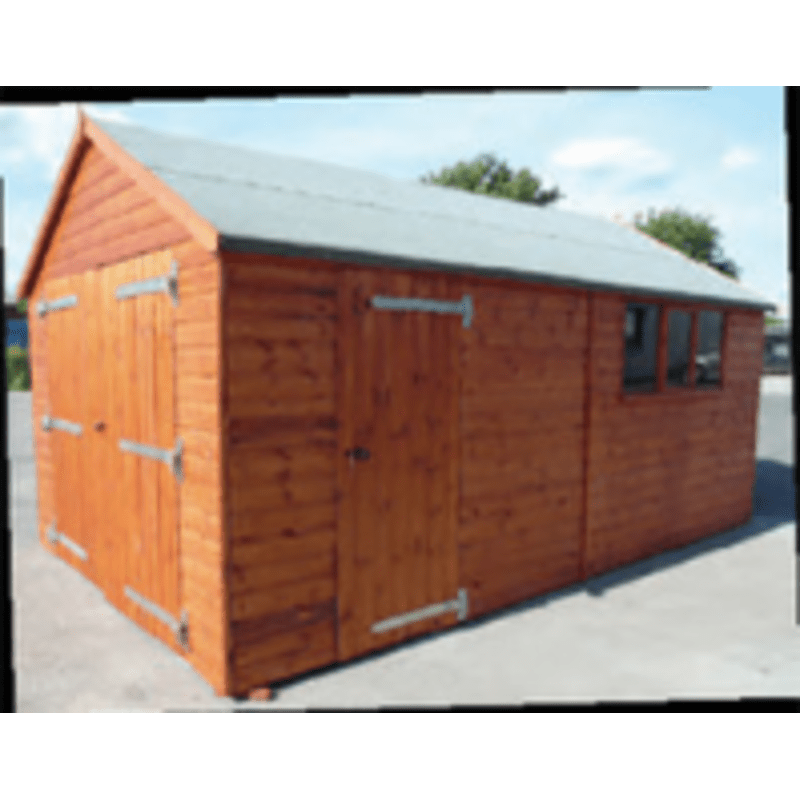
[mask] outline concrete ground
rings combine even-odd
[[[791,377],[772,376],[762,380],[754,518],[747,525],[676,552],[665,554],[424,640],[284,683],[270,702],[258,703],[219,698],[192,668],[106,603],[100,591],[37,544],[30,402],[28,393],[8,393],[12,544],[13,640],[18,711],[98,711],[205,710],[244,708],[374,708],[384,706],[446,707],[455,704],[507,704],[686,698],[800,697],[800,628],[796,623],[797,593],[795,549],[794,426]]]

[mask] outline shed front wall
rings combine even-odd
[[[586,294],[496,281],[334,264],[313,260],[225,253],[225,435],[230,457],[227,479],[227,520],[230,544],[229,592],[231,681],[235,694],[369,650],[457,621],[453,612],[372,637],[366,627],[385,617],[455,598],[457,587],[468,589],[470,615],[483,613],[577,580],[580,574],[586,349]],[[459,300],[471,293],[476,315],[467,329],[458,315],[366,309],[366,301],[375,294]],[[375,575],[408,569],[407,579],[416,581],[414,559],[423,553],[448,552],[441,586],[393,588],[357,578],[359,570]],[[437,432],[452,425],[452,437],[434,447],[420,433],[431,419]],[[348,463],[344,451],[365,441],[374,454],[367,462]],[[347,633],[354,614],[364,618],[360,634]],[[435,538],[419,526],[438,514]],[[368,546],[371,537],[386,540],[386,553]],[[442,475],[442,497],[433,491]],[[451,523],[448,519],[448,496],[453,498]],[[376,469],[378,484],[366,485]],[[452,550],[445,547],[452,525]]]
[[[678,395],[626,397],[622,395],[624,297],[459,276],[431,276],[301,259],[225,254],[226,438],[231,456],[227,477],[230,542],[231,684],[237,693],[349,657],[342,630],[343,589],[352,563],[363,563],[368,553],[348,538],[373,498],[359,496],[370,487],[351,484],[344,451],[354,443],[360,413],[351,400],[363,389],[378,403],[389,384],[353,388],[378,373],[353,371],[352,364],[392,362],[388,375],[426,369],[400,352],[400,342],[418,336],[408,331],[390,349],[378,353],[379,328],[368,334],[372,345],[347,330],[359,314],[387,314],[386,325],[403,325],[418,312],[363,312],[365,297],[376,293],[456,299],[469,292],[475,311],[471,326],[463,329],[457,316],[449,336],[457,357],[449,380],[457,396],[457,458],[456,586],[468,588],[470,617],[486,613],[743,522],[750,514],[761,341],[760,313],[726,309],[723,361],[724,388]],[[413,479],[398,463],[389,480],[395,487]],[[394,526],[390,511],[369,518],[374,525]],[[394,435],[394,448],[414,446]],[[367,471],[377,463],[368,461],[354,468]]]
[[[45,548],[80,569],[84,564],[61,545],[51,545],[44,534],[56,513],[57,486],[75,486],[75,476],[56,475],[52,433],[43,432],[40,422],[51,406],[50,382],[85,370],[77,351],[48,352],[48,324],[56,315],[39,317],[35,310],[38,301],[47,297],[44,287],[59,279],[67,292],[75,281],[95,297],[97,317],[85,330],[83,341],[91,354],[109,332],[99,323],[108,308],[99,300],[113,292],[107,277],[115,268],[131,273],[125,280],[135,280],[148,258],[158,270],[174,258],[179,264],[179,306],[171,313],[175,384],[171,422],[185,443],[184,482],[180,484],[175,521],[166,525],[178,525],[180,606],[189,612],[189,651],[185,654],[162,624],[147,618],[121,593],[121,585],[112,588],[113,557],[108,557],[102,575],[92,576],[118,606],[149,631],[183,654],[220,694],[227,693],[227,608],[222,583],[224,553],[221,493],[224,454],[220,439],[220,312],[221,288],[217,256],[201,247],[128,176],[92,145],[84,150],[43,257],[43,263],[29,298],[28,311],[40,540]],[[88,396],[85,412],[90,424],[95,421],[96,392]],[[110,470],[95,478],[99,485],[109,480]]]

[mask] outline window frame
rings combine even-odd
[[[710,303],[692,303],[629,295],[622,298],[622,323],[621,328],[622,368],[619,383],[619,397],[625,402],[646,402],[655,398],[673,399],[679,396],[694,397],[715,396],[724,391],[726,383],[725,374],[726,352],[728,336],[728,308]],[[624,386],[626,350],[625,322],[629,304],[649,304],[658,306],[659,316],[659,325],[657,342],[656,373],[656,388],[652,391],[638,391],[629,389]],[[697,386],[696,381],[696,357],[699,335],[699,315],[701,311],[712,311],[722,314],[720,348],[720,381],[715,385]],[[688,385],[672,386],[667,384],[666,376],[668,360],[668,328],[670,311],[684,311],[690,314],[691,324]]]
[[[627,396],[651,396],[659,391],[658,384],[658,378],[660,370],[660,350],[662,318],[663,309],[658,300],[643,300],[638,297],[624,300],[622,335],[623,365],[620,383],[623,393]],[[626,331],[627,314],[630,305],[641,306],[650,306],[656,309],[658,324],[656,331],[655,373],[656,381],[656,387],[652,390],[644,390],[625,386],[625,366],[629,341]],[[637,342],[634,346],[638,348],[643,346],[643,330],[637,330],[642,336],[637,338]],[[637,327],[644,322],[645,314],[636,314]]]

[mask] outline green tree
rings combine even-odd
[[[16,308],[18,312],[23,314],[27,313],[28,302],[27,299],[23,299],[17,302]]]
[[[24,349],[15,345],[6,348],[6,365],[7,391],[30,391],[31,385],[30,370],[28,352]]]
[[[709,218],[688,214],[679,209],[668,209],[656,214],[650,209],[646,222],[642,222],[642,214],[636,215],[635,224],[639,230],[680,251],[695,260],[708,264],[728,276],[738,280],[740,270],[736,263],[725,256],[719,243],[720,231],[712,225]]]
[[[469,162],[459,161],[455,166],[442,168],[438,173],[429,173],[421,178],[422,182],[463,189],[472,192],[510,199],[526,203],[544,206],[563,197],[558,188],[543,191],[541,180],[535,176],[526,168],[515,171],[510,168],[506,161],[501,161],[493,154],[484,154]]]

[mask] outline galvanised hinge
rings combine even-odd
[[[160,461],[168,465],[179,482],[183,480],[183,451],[184,447],[182,438],[177,437],[175,447],[171,450],[165,449],[139,443],[134,441],[122,439],[119,440],[119,449],[123,451]]]
[[[37,314],[41,317],[50,312],[61,309],[73,307],[78,304],[78,299],[77,295],[69,295],[53,300],[43,300],[36,304],[36,308]]]
[[[173,259],[169,273],[165,275],[123,284],[115,289],[115,295],[118,300],[132,298],[146,294],[151,294],[164,292],[170,295],[174,307],[178,305],[178,262]]]
[[[470,294],[464,294],[461,301],[447,301],[423,298],[405,297],[397,297],[377,295],[373,297],[370,302],[372,307],[379,309],[405,311],[424,311],[438,313],[453,313],[462,315],[462,323],[464,328],[470,327],[474,311],[472,300]]]

